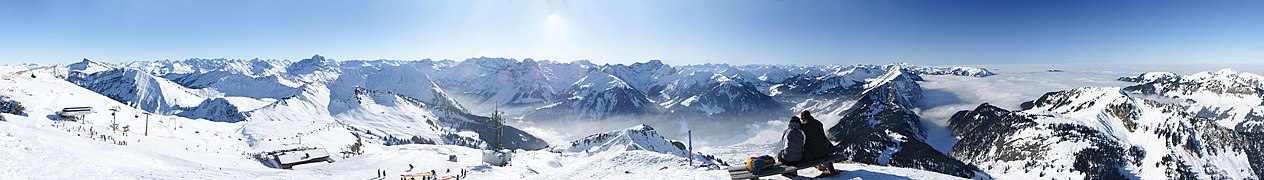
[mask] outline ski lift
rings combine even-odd
[[[76,120],[83,119],[87,115],[94,113],[91,107],[67,107],[56,113],[59,116],[71,120]]]

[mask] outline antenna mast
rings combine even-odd
[[[503,116],[505,114],[497,109],[494,109],[492,117],[492,125],[495,132],[492,147],[493,150],[500,150],[504,148],[501,143],[502,135],[502,131],[504,124],[505,120]]]

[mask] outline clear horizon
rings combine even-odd
[[[479,57],[547,60],[565,62],[585,59],[597,64],[626,64],[657,59],[673,65],[713,63],[742,64],[880,64],[899,62],[928,65],[969,64],[1257,64],[1264,61],[1264,10],[1264,1],[1189,2],[1185,1],[952,1],[685,1],[388,1],[355,2],[310,1],[126,1],[96,2],[0,1],[0,27],[0,39],[0,64],[66,64],[85,58],[106,62],[180,60],[192,58],[263,59],[299,60],[317,54],[339,60],[396,60],[445,59],[460,60]]]
[[[923,64],[897,61],[883,62],[853,63],[846,62],[826,63],[743,63],[709,62],[687,63],[673,63],[669,61],[654,59],[624,62],[598,62],[584,59],[576,60],[563,61],[544,59],[503,57],[474,57],[459,59],[434,59],[430,58],[416,59],[339,59],[339,58],[320,55],[325,58],[336,61],[374,61],[378,60],[399,61],[423,61],[427,60],[436,61],[445,61],[449,60],[459,62],[471,59],[484,58],[497,58],[513,60],[520,62],[529,59],[537,61],[550,61],[562,63],[572,63],[576,61],[589,61],[594,64],[598,65],[607,64],[620,64],[629,65],[635,63],[641,63],[658,60],[665,64],[676,66],[693,65],[714,64],[741,65],[878,65],[904,63],[908,63],[914,65],[934,66],[955,65],[967,66],[976,65],[1026,66],[1055,65],[1166,65],[1192,65],[1215,66],[1226,66],[1222,68],[1227,68],[1234,69],[1233,65],[1246,65],[1246,67],[1264,66],[1264,62],[1251,62],[1237,63],[1215,62],[1163,62],[1155,63],[1133,62],[1094,62],[1072,63],[1002,63],[976,64]],[[251,60],[255,59],[264,60],[279,60],[298,61],[311,58],[311,56],[300,58],[281,59],[269,58],[229,58],[217,57],[213,58],[203,57],[196,57],[180,59],[131,60],[121,61],[104,61],[90,58],[86,58],[94,61],[114,64],[141,61],[161,61],[165,60],[174,61],[180,61],[194,59],[214,59],[237,60]],[[82,61],[83,58],[70,61],[47,63],[35,63],[42,65],[68,64]],[[14,64],[0,64],[1,65],[16,65]],[[25,63],[34,63],[32,62],[22,62]]]

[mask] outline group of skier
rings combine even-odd
[[[401,180],[456,180],[465,179],[468,171],[464,169],[460,169],[459,174],[443,176],[439,176],[435,170],[425,171],[421,173],[407,174],[401,174]],[[384,179],[387,177],[387,172],[383,169],[377,169],[376,172],[377,177]],[[408,164],[410,168],[404,172],[413,172],[414,168],[413,164]],[[445,173],[452,173],[451,169],[447,169]]]

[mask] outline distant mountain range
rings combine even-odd
[[[923,67],[906,64],[866,65],[743,65],[711,64],[672,66],[656,60],[631,64],[595,64],[585,61],[563,62],[493,58],[474,58],[461,61],[444,60],[398,61],[391,60],[339,61],[315,56],[295,62],[279,60],[192,59],[180,61],[146,61],[110,64],[86,60],[59,67],[56,76],[129,106],[157,113],[214,121],[247,123],[246,129],[297,123],[331,123],[346,127],[357,137],[384,144],[453,144],[486,149],[494,138],[487,115],[493,110],[507,111],[511,117],[531,122],[575,122],[627,118],[696,120],[722,122],[754,122],[790,116],[803,109],[815,112],[819,119],[839,121],[828,129],[828,135],[853,162],[920,169],[969,178],[1063,177],[1101,179],[1163,178],[1250,179],[1264,176],[1264,135],[1264,77],[1227,70],[1186,75],[1156,72],[1118,79],[1137,84],[1125,87],[1087,87],[1048,93],[1022,105],[1022,110],[1009,110],[986,104],[953,115],[948,126],[959,141],[948,153],[931,148],[916,106],[923,96],[919,82],[926,75],[962,76],[984,78],[995,74],[985,69],[968,67]],[[667,140],[646,125],[600,134],[565,144],[551,146],[530,134],[509,126],[501,141],[514,148],[576,152],[594,149],[646,149],[667,154],[684,154],[678,142]]]

